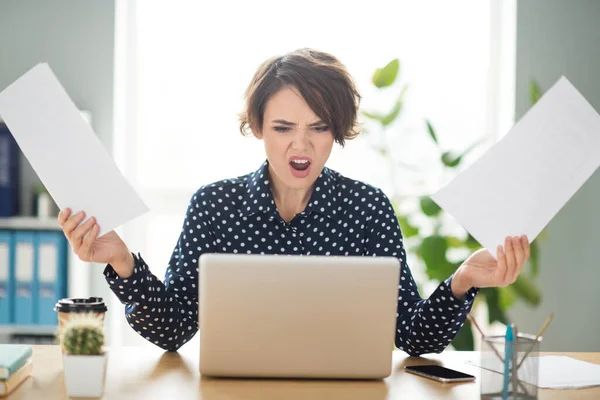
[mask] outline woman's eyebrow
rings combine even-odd
[[[272,123],[277,123],[289,126],[295,126],[296,124],[292,122],[287,121],[282,119],[276,119],[278,120],[273,120]],[[316,122],[309,124],[310,127],[325,125],[325,123],[321,120],[316,121]]]
[[[278,120],[273,120],[272,123],[277,123],[290,126],[295,126],[296,124],[292,122],[287,121],[282,119],[276,119]]]

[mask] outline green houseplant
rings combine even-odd
[[[106,370],[106,353],[103,348],[104,344],[104,335],[102,322],[93,315],[82,314],[71,317],[63,329],[61,341],[63,356],[64,376],[67,394],[71,397],[101,397],[103,393]]]
[[[430,281],[439,282],[450,276],[468,255],[482,246],[467,232],[459,226],[425,193],[417,195],[407,195],[395,189],[390,195],[402,230],[408,252],[414,255],[424,268],[427,277]],[[405,179],[409,171],[424,174],[417,166],[407,164],[395,156],[390,144],[393,138],[400,136],[398,125],[408,89],[407,84],[399,85],[398,78],[401,64],[397,58],[381,68],[377,68],[372,77],[372,83],[379,92],[396,91],[396,100],[385,113],[363,110],[362,114],[368,121],[370,128],[366,131],[368,137],[378,134],[378,141],[372,148],[383,157],[391,169],[389,176],[393,179]],[[538,246],[535,240],[531,245],[531,258],[528,269],[522,273],[514,284],[507,287],[481,289],[480,294],[476,299],[475,308],[483,301],[487,308],[490,324],[497,321],[505,324],[509,322],[506,312],[519,298],[533,306],[538,305],[541,299],[541,294],[534,281],[538,271]],[[428,136],[431,144],[432,157],[437,163],[436,176],[420,176],[421,180],[434,179],[440,182],[440,175],[445,176],[456,174],[467,156],[484,141],[480,140],[458,153],[443,148],[433,123],[427,120],[423,123],[422,134]],[[458,350],[474,350],[473,331],[470,324],[466,324],[458,333],[452,344]],[[535,103],[541,94],[538,86],[533,82],[530,88],[530,103]]]

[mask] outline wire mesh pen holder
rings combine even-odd
[[[509,358],[508,369],[505,362],[506,355],[505,336],[484,336],[482,340],[481,363],[481,375],[480,382],[482,399],[537,399],[537,392],[539,361],[538,357],[542,337],[536,340],[536,336],[532,335],[519,333],[509,348]],[[508,375],[504,372],[508,370]]]

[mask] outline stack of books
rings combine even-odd
[[[24,381],[32,374],[33,367],[32,358],[32,348],[30,345],[16,344],[0,344],[0,397],[8,396],[11,393]]]

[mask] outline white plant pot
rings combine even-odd
[[[37,200],[37,216],[41,218],[49,218],[53,216],[53,203],[52,199],[48,193],[44,192],[38,195]]]
[[[100,355],[75,355],[63,354],[64,378],[68,397],[100,397],[103,395],[105,379],[107,353]]]

